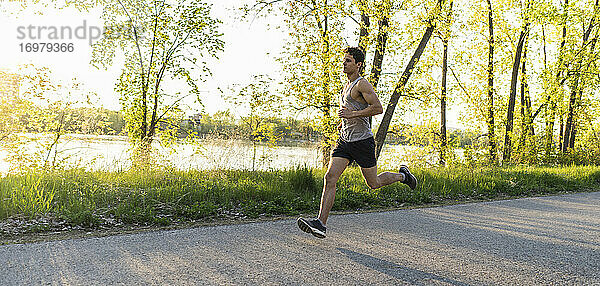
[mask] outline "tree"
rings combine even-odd
[[[558,106],[557,102],[564,92],[559,83],[564,75],[564,54],[566,42],[567,30],[567,9],[563,8],[563,13],[559,17],[559,21],[558,26],[562,27],[561,39],[559,49],[559,53],[555,71],[550,68],[547,63],[546,40],[545,31],[543,28],[544,54],[544,62],[545,70],[547,70],[545,78],[547,83],[545,87],[546,99],[545,105],[546,113],[545,146],[545,155],[548,161],[553,153],[554,131],[554,127]],[[562,126],[560,126],[559,143],[560,144],[562,137]],[[548,17],[548,22],[557,17],[553,15]],[[564,8],[568,5],[568,0],[565,0],[564,4]]]
[[[97,67],[107,67],[111,65],[116,54],[121,51],[125,56],[125,63],[115,88],[119,94],[128,135],[140,150],[142,155],[149,154],[154,137],[158,135],[164,138],[161,142],[172,142],[177,129],[176,121],[183,116],[179,104],[186,96],[196,96],[197,104],[201,104],[199,85],[200,81],[209,71],[204,61],[204,57],[217,57],[224,44],[218,31],[220,21],[210,16],[211,6],[198,0],[186,1],[152,1],[148,0],[87,2],[83,0],[74,4],[83,10],[98,4],[102,5],[105,35],[93,45],[92,64]],[[172,93],[164,90],[164,83],[169,80],[183,80],[189,88]]]
[[[11,171],[17,172],[38,171],[44,169],[52,169],[66,167],[65,163],[69,156],[64,153],[60,145],[65,134],[84,128],[86,123],[83,116],[96,117],[98,126],[103,126],[108,123],[97,110],[91,109],[85,114],[77,113],[78,106],[92,106],[91,96],[80,89],[80,83],[75,79],[70,83],[63,83],[56,80],[49,68],[30,65],[24,65],[19,68],[20,79],[19,87],[22,93],[12,97],[3,97],[9,105],[0,107],[0,117],[6,118],[2,125],[2,140],[0,140],[1,147],[8,152],[7,161],[11,162]],[[20,134],[26,131],[35,134],[31,135]]]
[[[407,65],[402,75],[396,84],[385,111],[384,116],[381,122],[375,137],[376,145],[376,156],[379,157],[395,110],[396,106],[406,84],[415,66],[423,52],[435,28],[436,24],[437,16],[441,6],[444,2],[444,0],[439,0],[427,20],[427,27],[419,44]]]
[[[9,139],[10,136],[23,130],[24,126],[19,122],[23,116],[25,111],[28,109],[29,103],[21,98],[19,95],[19,86],[23,76],[2,71],[0,71],[0,143],[2,143]]]
[[[533,144],[532,140],[535,134],[534,123],[534,117],[532,113],[532,102],[528,83],[527,66],[528,39],[526,37],[523,49],[520,78],[521,87],[520,92],[520,132],[518,146],[519,162],[530,162],[536,159],[534,150],[537,144]]]
[[[442,68],[441,90],[440,105],[440,135],[439,133],[440,141],[440,151],[439,161],[440,165],[445,166],[447,158],[446,156],[447,146],[447,123],[446,116],[447,94],[447,84],[448,62],[448,45],[451,35],[451,26],[453,22],[452,17],[452,12],[453,0],[450,1],[448,10],[444,9],[443,16],[441,23],[438,29],[438,35],[443,45]]]
[[[327,165],[329,161],[330,152],[337,138],[337,131],[336,127],[339,121],[335,113],[337,111],[339,88],[342,84],[339,74],[339,68],[345,47],[342,36],[344,16],[347,14],[345,1],[339,0],[298,0],[294,1],[258,1],[253,5],[246,8],[247,15],[263,15],[262,12],[274,10],[276,4],[280,4],[277,8],[283,15],[289,34],[289,41],[285,43],[284,51],[278,61],[285,67],[284,74],[285,87],[283,94],[288,98],[294,98],[294,106],[296,110],[308,112],[313,119],[313,126],[322,135],[321,150],[323,167]]]
[[[531,99],[528,82],[529,78],[527,74],[527,66],[528,62],[527,59],[528,45],[530,36],[529,32],[525,37],[523,45],[520,69],[521,67],[520,78],[520,129],[519,140],[517,149],[519,157],[519,161],[523,162],[534,160],[533,151],[535,145],[531,143],[531,139],[535,134],[535,132],[533,124],[532,107]],[[532,10],[528,6],[524,14],[525,23],[532,25],[530,19]]]
[[[242,122],[249,131],[249,136],[253,144],[252,165],[252,171],[255,171],[257,144],[261,142],[266,142],[270,147],[274,147],[277,142],[281,139],[281,133],[276,129],[276,125],[267,119],[278,117],[279,114],[281,101],[281,96],[271,91],[270,86],[272,79],[264,75],[254,76],[252,83],[241,88],[237,94],[227,99],[239,107],[242,107],[248,111],[247,115],[242,116]]]
[[[526,19],[517,43],[516,48],[513,64],[511,81],[510,86],[510,91],[507,114],[505,137],[504,143],[503,156],[502,161],[505,163],[509,163],[511,159],[512,143],[511,136],[513,136],[513,126],[514,112],[516,97],[516,91],[517,83],[519,72],[519,67],[521,63],[522,52],[526,41],[526,38],[529,32],[529,23]],[[529,8],[529,1],[526,8]]]
[[[487,0],[488,14],[488,29],[489,33],[488,44],[488,60],[487,77],[488,81],[487,88],[487,127],[489,160],[491,165],[495,165],[497,162],[497,151],[495,133],[494,106],[494,35],[493,14],[493,10],[491,0]]]
[[[595,46],[596,38],[590,40],[590,35],[596,24],[596,15],[598,12],[598,7],[599,1],[596,0],[592,9],[591,18],[587,27],[584,23],[584,28],[582,38],[582,43],[574,57],[575,61],[570,67],[571,80],[570,85],[570,94],[568,106],[568,111],[564,133],[564,140],[562,144],[562,151],[566,153],[569,149],[573,149],[577,130],[577,124],[575,115],[575,111],[579,108],[583,91],[583,87],[581,86],[582,74],[586,72],[586,67],[590,66],[586,62],[593,59],[587,52]]]

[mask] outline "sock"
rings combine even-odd
[[[325,226],[325,225],[318,217],[317,219],[321,224],[321,225]]]

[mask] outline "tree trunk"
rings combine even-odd
[[[572,122],[571,133],[570,137],[569,146],[570,149],[574,149],[575,135],[576,137],[577,126],[576,122]]]
[[[442,70],[441,105],[441,113],[440,136],[440,165],[445,166],[446,162],[446,158],[447,140],[446,136],[447,132],[446,119],[446,110],[447,88],[447,61],[448,41],[446,38],[443,42],[443,53]]]
[[[367,48],[366,44],[368,39],[368,29],[370,25],[370,22],[369,17],[364,11],[362,12],[361,13],[361,23],[359,39],[359,47],[366,53]]]
[[[525,93],[524,70],[526,55],[526,45],[524,45],[523,54],[521,63],[520,84],[521,84],[520,91],[520,104],[521,126],[521,132],[519,137],[519,141],[517,149],[519,154],[523,151],[525,143],[526,132],[524,131],[527,125],[525,115]]]
[[[513,66],[511,83],[511,87],[508,106],[506,128],[505,137],[505,141],[502,159],[503,163],[509,163],[511,158],[512,145],[511,144],[511,135],[513,128],[514,110],[515,106],[516,88],[519,71],[519,67],[521,59],[521,55],[526,36],[528,32],[528,22],[524,28],[520,35],[515,55]]]
[[[147,99],[145,91],[142,96],[142,116],[141,120],[142,120],[140,128],[140,132],[141,138],[142,141],[146,140],[146,138],[148,134],[147,111],[148,113],[147,106]]]
[[[359,48],[361,48],[365,54],[366,57],[368,46],[367,47],[368,40],[368,29],[370,25],[370,21],[369,16],[367,13],[366,3],[364,2],[367,0],[363,0],[359,1],[359,8],[361,15],[361,20],[359,36]],[[364,64],[361,69],[361,73],[364,68]]]
[[[559,119],[560,123],[559,138],[559,150],[561,151],[563,150],[563,146],[564,130],[564,120],[563,115],[565,114],[560,114],[560,118]]]
[[[577,90],[578,82],[578,78],[576,78],[571,91],[570,96],[568,110],[567,117],[565,125],[564,135],[562,147],[562,152],[567,152],[570,147],[571,149],[571,137],[574,136],[573,130],[574,128],[574,112],[576,101]]]
[[[254,173],[255,169],[256,152],[256,142],[254,138],[252,138],[253,144],[253,148],[252,165],[252,170]]]
[[[532,115],[532,109],[531,96],[529,92],[527,91],[525,99],[526,101],[526,115],[528,119],[528,124],[527,128],[528,132],[528,137],[532,137],[535,135],[535,131],[533,122],[535,118],[538,113]],[[528,91],[528,87],[526,87],[527,89]]]
[[[530,127],[530,120],[531,116],[530,101],[528,97],[528,90],[526,75],[527,49],[527,36],[523,47],[521,69],[521,104],[520,102],[521,107],[520,111],[521,113],[521,132],[520,137],[519,148],[520,152],[524,152],[527,146],[528,135]]]
[[[493,61],[494,49],[493,22],[493,17],[491,0],[488,0],[488,22],[489,34],[488,69],[488,116],[487,120],[488,130],[488,141],[490,157],[490,163],[494,166],[497,162],[497,147],[495,137],[494,107],[494,96],[493,81],[494,77],[493,72],[494,65]]]
[[[551,96],[551,90],[546,90],[547,95],[545,105],[545,116],[546,122],[544,140],[544,152],[547,159],[551,156],[553,144],[553,136],[554,128],[555,112],[556,106],[553,102]],[[547,69],[547,55],[546,46],[545,27],[546,26],[542,25],[542,37],[543,45],[544,65],[544,69]],[[563,42],[561,42],[561,50],[564,46],[564,40],[566,36],[566,30],[564,30],[563,37]],[[559,67],[561,64],[561,57],[559,54]],[[558,82],[558,76],[557,79]]]
[[[373,64],[370,76],[370,82],[375,89],[377,87],[380,77],[382,69],[382,64],[386,46],[388,37],[389,20],[389,16],[391,5],[388,1],[384,1],[384,9],[382,17],[379,21],[379,28]]]
[[[413,69],[423,52],[435,28],[433,23],[427,27],[423,36],[418,46],[406,67],[394,90],[386,109],[384,116],[377,132],[375,140],[376,142],[376,157],[378,158],[382,149],[393,115],[396,106],[401,95],[402,90],[406,84],[411,74]]]

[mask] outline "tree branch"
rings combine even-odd
[[[450,66],[449,68],[453,76],[456,80],[458,84],[466,95],[467,95],[467,97],[471,98],[471,96],[462,84],[458,77],[457,76],[454,71]]]
[[[175,105],[184,98],[188,96],[187,94],[182,96],[172,103],[160,116],[156,121],[157,123],[161,121],[164,116],[165,115],[174,108]]]

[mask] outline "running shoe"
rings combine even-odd
[[[403,182],[401,182],[405,184],[408,186],[413,190],[416,188],[418,182],[415,176],[411,174],[407,166],[402,165],[399,170],[399,174],[400,173],[404,174],[405,178]]]
[[[317,219],[309,219],[311,220],[305,219],[301,217],[297,219],[297,223],[300,229],[305,232],[307,233],[311,233],[313,235],[318,238],[325,238],[326,236],[326,227]]]

